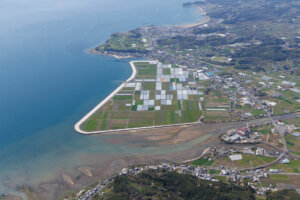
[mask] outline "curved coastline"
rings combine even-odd
[[[116,94],[129,82],[135,78],[137,72],[134,63],[137,62],[143,62],[141,61],[130,61],[129,63],[132,69],[132,75],[116,89],[109,95],[103,100],[95,107],[82,118],[75,124],[74,128],[78,133],[85,134],[92,134],[100,132],[101,131],[90,132],[84,131],[79,127],[88,119],[100,108],[107,102]]]
[[[141,130],[159,128],[172,127],[177,126],[194,125],[202,123],[201,121],[194,122],[188,123],[183,123],[166,125],[156,126],[141,127],[133,128],[117,129],[111,130],[91,131],[92,132],[85,131],[81,129],[81,125],[87,120],[98,110],[106,103],[116,94],[129,82],[133,80],[135,78],[137,71],[135,67],[134,63],[142,62],[146,62],[144,61],[130,61],[129,63],[132,69],[132,75],[116,89],[96,106],[90,111],[74,125],[74,127],[75,131],[81,134],[88,135],[104,133],[108,133],[119,132],[128,131]],[[151,62],[151,61],[152,60],[148,61]]]
[[[132,69],[132,75],[116,89],[89,112],[74,125],[74,127],[75,131],[81,134],[88,135],[104,133],[120,132],[125,131],[142,130],[146,129],[161,128],[175,126],[194,125],[202,123],[200,121],[188,123],[183,123],[167,125],[145,127],[131,128],[122,129],[110,130],[94,131],[88,132],[81,129],[81,125],[87,120],[99,109],[106,103],[116,94],[129,82],[135,78],[137,72],[134,63],[137,62],[145,62],[143,61],[131,61],[129,63]],[[200,7],[200,6],[196,6],[199,8],[200,12],[204,18],[200,22],[183,25],[180,26],[176,25],[175,26],[183,28],[190,28],[196,26],[205,24],[209,22],[210,20],[203,8]],[[95,48],[90,49],[90,54],[95,54],[107,56],[111,56],[118,59],[131,58],[130,56],[121,56],[113,54],[107,54],[101,53],[95,50]],[[148,60],[151,61],[153,60]]]

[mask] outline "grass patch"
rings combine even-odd
[[[91,119],[86,123],[85,130],[88,131],[92,131],[96,130],[98,124],[98,120],[92,119]]]
[[[105,130],[107,125],[107,120],[105,118],[102,122],[101,127],[102,130]]]
[[[177,100],[178,105],[178,109],[181,110],[181,100]]]
[[[223,176],[215,175],[214,178],[221,181],[226,182],[227,182],[227,177]]]
[[[129,122],[128,127],[129,128],[144,127],[152,126],[154,124],[151,122]]]
[[[114,100],[132,100],[133,96],[125,95],[116,95],[118,96],[114,96],[113,99]]]
[[[214,160],[210,160],[210,161],[206,159],[201,158],[192,162],[192,165],[199,166],[209,166],[213,164]]]
[[[156,86],[156,83],[154,82],[143,82],[142,85],[143,90],[155,90]]]
[[[288,164],[278,164],[272,165],[272,166],[268,168],[271,169],[281,169],[285,171],[283,172],[290,173],[298,173],[300,169],[300,161],[296,160],[290,160],[290,163]]]
[[[137,105],[134,105],[131,107],[131,111],[136,111],[137,109]]]
[[[171,74],[171,70],[168,68],[164,68],[163,70],[163,74],[166,75],[170,75]]]
[[[221,171],[219,170],[210,169],[209,172],[211,174],[220,174]]]
[[[235,162],[240,165],[240,166],[245,167],[251,166],[250,161],[252,162],[252,166],[254,167],[266,164],[271,162],[275,160],[277,158],[273,157],[258,156],[246,154],[243,154],[243,158],[242,160],[234,161]]]
[[[264,111],[262,110],[254,110],[250,113],[255,117],[257,117],[264,114]]]

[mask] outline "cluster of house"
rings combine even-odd
[[[240,152],[240,154],[246,154],[263,156],[270,157],[276,157],[281,154],[280,153],[280,152],[272,150],[259,147],[254,147],[248,148],[250,147],[239,148],[231,147],[227,148],[223,147],[212,147],[214,148],[210,148],[210,150],[207,155],[208,155],[219,157],[229,157],[234,159],[232,160],[238,160],[242,159],[242,155],[235,157],[233,156],[237,156]],[[209,156],[206,158],[210,160]]]
[[[260,142],[260,140],[261,134],[257,132],[252,132],[250,128],[239,128],[235,129],[231,129],[227,131],[226,132],[226,133],[221,136],[221,140],[225,141],[227,143],[256,143]]]
[[[257,96],[257,89],[259,88],[247,87],[247,88],[243,86],[243,84],[252,82],[252,80],[245,78],[250,75],[242,73],[237,74],[239,75],[233,74],[229,76],[223,76],[217,75],[217,74],[213,76],[213,80],[209,86],[207,86],[213,90],[218,90],[223,91],[234,104],[234,105],[239,106],[250,106],[257,110],[261,110],[263,111],[267,110],[271,110],[270,106],[274,106],[272,102],[265,102],[261,100],[259,96]],[[253,116],[251,112],[240,112],[239,114],[242,118],[246,119]],[[265,114],[261,114],[262,116]]]
[[[90,189],[84,193],[83,192],[84,190],[79,191],[77,194],[78,197],[77,200],[88,200],[90,199],[95,195],[104,189],[107,184],[111,182],[112,182],[112,180],[108,181],[110,180],[104,180],[104,181],[100,183],[96,186]],[[101,194],[103,195],[103,191]]]
[[[277,87],[274,87],[278,90],[282,91],[289,90],[295,93],[300,94],[300,89],[296,87],[296,83],[295,82],[283,80],[284,81],[280,81],[282,82],[277,84],[279,85],[275,85]],[[271,81],[271,80],[275,78],[267,76],[266,76],[261,77],[261,79],[266,82],[258,82],[260,83],[262,87],[266,87],[270,88],[276,83]],[[273,90],[275,91],[268,91],[269,95],[272,97],[277,98],[281,96],[282,94]],[[271,106],[275,106],[276,104],[276,102],[266,101],[264,102],[268,104]],[[280,78],[284,79],[287,77],[283,76],[279,76]],[[300,103],[300,99],[294,99],[299,103]]]
[[[204,167],[196,166],[192,166],[184,164],[159,164],[161,165],[137,166],[129,168],[123,168],[121,172],[116,176],[110,179],[106,179],[93,188],[82,194],[82,190],[76,195],[81,197],[76,199],[81,200],[88,200],[97,193],[103,195],[103,190],[107,185],[115,180],[118,176],[125,175],[137,175],[142,172],[149,170],[158,170],[175,171],[179,173],[186,174],[190,174],[200,179],[210,181],[220,181],[214,176],[225,177],[227,181],[237,184],[242,184],[243,179],[249,179],[248,185],[255,189],[259,195],[265,195],[265,192],[270,190],[275,191],[279,189],[270,185],[270,187],[257,187],[256,182],[260,182],[260,178],[265,178],[269,177],[269,174],[280,173],[284,171],[276,169],[265,169],[248,170],[242,173],[238,170],[230,167],[219,166],[221,167],[213,166]],[[218,148],[214,147],[210,149],[210,153],[217,153],[221,156],[228,156],[238,152],[242,152],[249,153],[249,148],[244,148],[243,150],[232,148]],[[279,152],[275,153],[262,148],[257,148],[255,153],[252,151],[254,155],[265,155],[269,156],[271,155],[275,156],[279,154]],[[282,159],[281,163],[288,164],[290,160],[286,159]],[[214,173],[209,173],[214,169]]]
[[[220,181],[213,176],[221,176],[225,177],[227,181],[237,184],[243,184],[242,180],[245,179],[251,180],[248,183],[252,188],[256,190],[259,195],[265,195],[265,192],[270,190],[274,191],[278,189],[274,187],[268,187],[266,188],[262,187],[258,188],[254,183],[259,181],[260,178],[268,178],[270,173],[279,173],[279,169],[275,172],[274,168],[269,170],[265,169],[249,170],[243,173],[242,174],[239,170],[228,167],[220,166],[222,167],[207,167],[193,166],[182,164],[163,164],[161,165],[156,165],[141,167],[135,167],[130,169],[124,168],[119,175],[126,174],[136,175],[146,170],[152,169],[153,170],[161,170],[163,169],[169,171],[176,171],[183,174],[190,174],[198,178],[203,180],[214,181]],[[211,174],[209,170],[214,170],[219,173],[215,174]]]
[[[272,128],[271,131],[274,134],[279,134],[284,136],[285,135],[294,131],[295,130],[296,130],[300,129],[293,124],[286,124],[283,122],[279,120],[276,120],[275,123],[276,127]]]

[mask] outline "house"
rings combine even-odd
[[[283,164],[289,164],[291,162],[287,159],[285,159],[280,162]]]

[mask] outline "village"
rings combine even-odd
[[[106,123],[105,129],[114,128],[120,128],[121,120],[111,117],[126,113],[130,116],[124,128],[195,122],[206,123],[216,123],[230,121],[244,121],[263,118],[270,119],[263,123],[253,124],[230,129],[221,134],[219,138],[221,142],[216,146],[210,146],[198,160],[184,164],[168,164],[137,167],[123,169],[117,176],[124,174],[136,175],[145,170],[168,170],[186,174],[191,174],[201,179],[211,181],[223,181],[238,184],[244,184],[245,180],[249,186],[256,190],[258,195],[264,195],[266,191],[273,191],[286,188],[299,189],[300,187],[290,176],[295,175],[300,175],[298,165],[300,161],[299,150],[300,145],[298,133],[300,123],[296,120],[290,120],[284,121],[276,119],[272,116],[296,112],[300,97],[296,83],[284,80],[283,76],[274,78],[263,75],[224,70],[223,68],[202,63],[201,68],[193,68],[179,65],[165,64],[155,61],[141,61],[135,63],[137,70],[137,75],[135,79],[125,84],[124,88],[112,99],[108,107],[104,105],[104,109],[95,115],[103,114],[98,120]],[[112,182],[114,178],[103,181],[91,189],[78,193],[78,199],[90,199],[93,195],[102,193],[106,185]],[[281,108],[283,102],[289,102],[291,106],[289,110]],[[280,177],[284,177],[288,180],[281,181]],[[119,126],[111,126],[118,121]],[[123,120],[128,118],[122,115]]]
[[[208,181],[223,181],[228,182],[239,185],[247,184],[251,187],[256,191],[259,196],[264,196],[267,191],[276,191],[279,189],[289,188],[290,189],[296,189],[295,186],[288,184],[279,184],[279,188],[272,184],[270,184],[266,187],[262,187],[261,179],[266,178],[275,174],[280,175],[288,174],[276,169],[272,169],[268,170],[264,169],[259,169],[243,171],[228,167],[206,167],[194,166],[183,164],[163,164],[159,165],[155,165],[136,167],[129,168],[125,168],[116,176],[110,179],[106,179],[102,181],[95,187],[85,192],[82,190],[78,192],[78,200],[90,200],[97,192],[100,196],[104,194],[103,189],[109,184],[113,182],[115,178],[119,176],[126,175],[137,175],[147,170],[156,170],[175,171],[179,173],[188,174],[192,175],[200,179]]]
[[[300,175],[299,171],[300,157],[288,150],[286,138],[287,135],[292,135],[296,137],[300,136],[298,132],[299,128],[293,124],[287,124],[279,120],[274,120],[273,123],[269,121],[260,126],[250,126],[231,129],[225,132],[220,138],[221,143],[209,147],[205,149],[200,157],[183,163],[173,163],[143,166],[132,166],[128,168],[124,168],[121,172],[112,178],[106,179],[93,187],[79,191],[76,199],[81,200],[86,200],[90,199],[96,194],[102,196],[105,192],[105,187],[114,181],[118,176],[127,175],[136,175],[147,170],[154,170],[175,171],[179,173],[188,174],[192,175],[200,179],[208,181],[221,181],[241,185],[248,185],[255,190],[258,195],[265,196],[267,191],[276,191],[282,189],[294,189],[300,192],[300,185],[296,177]],[[265,126],[269,126],[269,135],[262,134],[258,137],[258,131],[253,131]],[[229,142],[231,136],[238,135],[241,137],[235,141]],[[271,128],[272,126],[274,122],[275,127]]]

